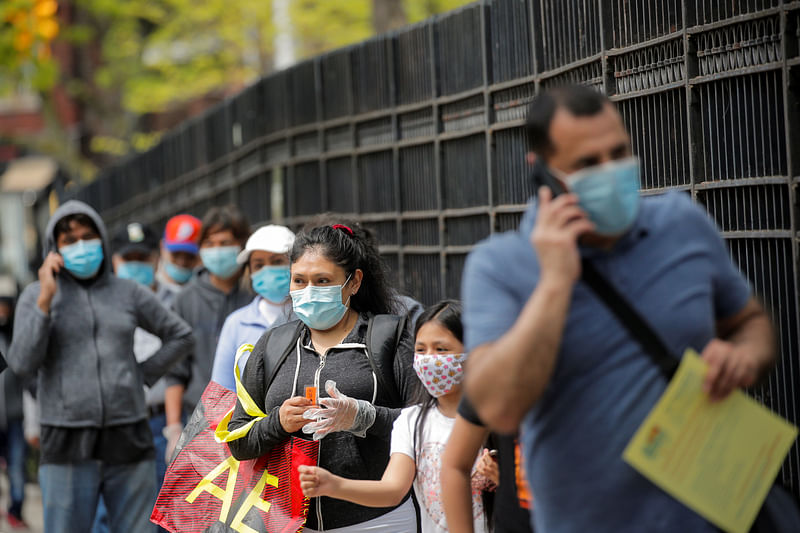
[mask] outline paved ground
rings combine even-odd
[[[0,506],[3,516],[0,520],[0,533],[20,532],[43,533],[42,507],[41,494],[38,485],[30,483],[26,485],[26,498],[23,509],[23,518],[30,528],[26,529],[14,529],[10,528],[5,518],[6,511],[8,507],[8,479],[3,473],[0,477]]]

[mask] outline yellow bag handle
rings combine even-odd
[[[245,425],[232,431],[228,431],[228,425],[231,419],[235,406],[230,409],[220,421],[215,431],[215,439],[217,443],[229,442],[239,439],[247,435],[254,424],[260,420],[269,416],[261,410],[255,403],[241,382],[241,376],[239,368],[239,360],[246,353],[251,353],[254,348],[254,344],[242,344],[238,349],[235,356],[234,371],[235,382],[237,399],[242,405],[246,413],[254,418]]]

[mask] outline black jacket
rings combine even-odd
[[[313,384],[315,372],[322,358],[311,347],[309,330],[304,326],[301,330],[300,366],[296,387],[292,391],[297,361],[297,349],[293,350],[277,370],[271,385],[267,391],[264,363],[266,333],[256,345],[246,364],[243,377],[243,384],[257,405],[270,416],[254,425],[247,436],[229,443],[231,452],[237,459],[244,460],[258,457],[266,453],[274,446],[290,436],[281,426],[278,412],[282,402],[292,396],[303,395],[305,386]],[[363,439],[348,432],[338,432],[327,435],[320,442],[319,465],[337,475],[353,479],[380,480],[389,461],[391,429],[401,409],[385,407],[391,404],[389,394],[378,385],[376,399],[376,420]],[[349,347],[334,347],[329,350],[319,380],[321,397],[328,396],[323,387],[327,380],[334,380],[342,394],[371,402],[376,382],[364,349]],[[332,529],[360,523],[385,514],[392,508],[370,508],[326,497],[311,499],[306,527],[313,529]],[[410,403],[419,384],[413,368],[413,347],[410,333],[404,329],[393,364],[394,381],[404,404]],[[364,344],[369,317],[363,314],[342,344]],[[248,423],[251,419],[238,401],[229,428],[235,429]],[[310,438],[299,431],[295,436]],[[292,323],[280,327],[294,327]]]
[[[5,430],[8,426],[8,422],[12,420],[22,420],[23,416],[22,398],[23,386],[23,380],[6,367],[4,356],[10,344],[10,336],[7,332],[0,329],[0,429]]]

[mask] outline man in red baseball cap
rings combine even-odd
[[[198,218],[187,214],[180,214],[168,219],[161,245],[161,259],[158,277],[160,282],[169,286],[176,292],[191,279],[195,268],[199,262],[199,235],[202,224]]]
[[[160,260],[156,276],[158,289],[157,295],[164,306],[171,309],[176,295],[193,277],[195,268],[199,265],[199,236],[202,223],[198,218],[187,214],[179,214],[169,219],[166,223],[160,249]],[[168,441],[163,432],[166,426],[165,395],[167,384],[166,379],[161,379],[147,391],[147,403],[150,417],[149,422],[156,451],[156,468],[157,482],[160,490],[167,467],[165,458]],[[144,348],[146,335],[136,331]],[[165,531],[155,525],[153,531]]]

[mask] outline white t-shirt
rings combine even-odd
[[[420,411],[420,406],[413,406],[404,409],[394,423],[391,438],[391,454],[402,453],[415,460],[417,471],[413,486],[417,498],[423,510],[421,518],[422,533],[448,533],[444,510],[441,498],[441,487],[440,476],[442,455],[447,441],[452,431],[455,419],[446,417],[435,407],[429,410],[424,422],[419,458],[417,458],[414,448],[414,440],[416,421]],[[472,506],[475,533],[487,533],[486,520],[480,491],[472,490]]]
[[[258,304],[259,311],[265,319],[267,323],[267,327],[271,326],[280,316],[292,310],[291,303],[292,302],[276,304],[262,297],[261,298]]]

